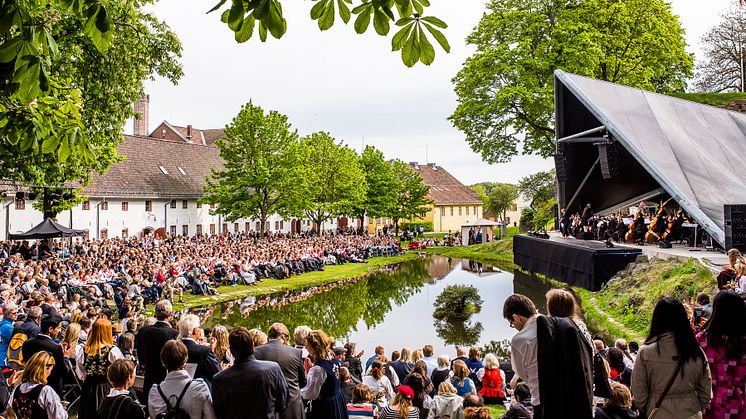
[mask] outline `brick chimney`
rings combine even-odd
[[[189,141],[191,141],[193,137],[193,131],[192,126],[190,123],[186,128],[186,136]]]
[[[138,136],[149,136],[149,95],[143,95],[134,105],[135,118],[133,128],[133,135]]]

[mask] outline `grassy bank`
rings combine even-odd
[[[184,302],[174,304],[175,311],[228,301],[252,295],[256,296],[285,291],[301,289],[313,286],[331,283],[367,274],[389,264],[393,264],[412,259],[418,256],[414,253],[390,257],[378,257],[369,259],[367,263],[349,263],[341,265],[326,266],[324,271],[317,271],[295,276],[282,280],[266,279],[255,285],[222,286],[218,288],[219,294],[210,296],[200,296],[184,293]]]
[[[518,232],[518,227],[508,227],[508,235],[500,240],[478,245],[451,247],[442,247],[428,248],[427,252],[433,254],[454,258],[468,259],[493,264],[500,268],[508,271],[512,271],[513,265],[513,238]]]

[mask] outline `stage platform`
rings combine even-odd
[[[571,238],[565,238],[554,236],[547,239],[532,237],[525,235],[516,235],[513,240],[514,263],[523,270],[544,275],[559,281],[575,286],[579,286],[592,291],[599,290],[612,276],[642,255],[643,251],[639,248],[617,245],[609,249],[603,242],[593,241],[584,241]]]

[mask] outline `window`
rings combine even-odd
[[[256,231],[260,231],[260,223],[258,220],[256,223]]]
[[[199,201],[198,200],[196,205],[197,209],[198,209],[202,208],[202,203]]]
[[[100,238],[103,239],[107,239],[108,237],[108,229],[105,228],[100,230]]]
[[[373,224],[374,223],[374,219],[372,218],[368,218],[369,224]]]
[[[176,200],[173,200],[173,198],[170,202],[170,208],[175,209],[176,207]]]
[[[123,228],[121,233],[121,237],[123,238],[127,238],[128,236],[128,228]]]
[[[458,215],[461,216],[462,214],[462,207],[458,207]]]
[[[234,223],[234,232],[238,232],[239,230],[239,223]]]
[[[168,175],[169,173],[165,167],[163,166],[158,166],[160,170],[163,174]]]
[[[188,209],[188,200],[182,200],[182,209]]]
[[[122,211],[128,211],[128,202],[124,201],[122,203]]]
[[[196,233],[197,235],[201,235],[202,233],[202,224],[197,224],[196,227]]]
[[[186,173],[183,168],[179,167],[177,167],[178,171],[183,175],[186,175]]]
[[[84,211],[90,210],[90,201],[87,200],[82,203],[82,210],[86,210]]]
[[[479,207],[475,206],[474,205],[473,210],[474,215],[477,215],[478,217],[478,208]]]
[[[210,235],[215,235],[215,232],[216,228],[215,224],[210,224]]]
[[[275,230],[279,230],[279,221],[275,221]]]
[[[101,210],[104,211],[108,210],[108,201],[103,201],[101,204]]]
[[[280,230],[283,230],[284,228],[284,222],[282,219],[280,222]]]
[[[188,237],[189,233],[189,226],[187,225],[182,225],[182,236],[187,237]]]
[[[152,201],[148,200],[146,200],[145,203],[145,211],[148,212],[152,212]]]
[[[512,208],[511,206],[512,210],[513,211],[517,211],[517,203],[513,203]]]
[[[453,216],[454,214],[454,212],[453,207],[450,207],[450,216]]]
[[[85,229],[84,232],[84,237],[83,235],[84,240],[89,240],[90,234],[89,230],[87,229]]]
[[[215,207],[215,203],[211,203],[210,206],[211,209],[214,209]]]
[[[251,223],[247,222],[245,224],[245,232],[249,232],[250,230],[250,224]]]
[[[222,233],[224,233],[228,231],[228,227],[227,223],[223,223],[222,226],[221,234]]]
[[[469,208],[468,206],[464,208],[466,208],[466,214],[468,217],[469,213]]]
[[[15,209],[18,210],[25,210],[25,199],[16,199],[15,202]]]

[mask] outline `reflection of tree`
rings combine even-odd
[[[487,344],[483,347],[480,348],[481,352],[483,356],[488,353],[492,353],[496,355],[499,360],[505,360],[509,358],[507,351],[510,346],[510,339],[504,339],[499,341],[492,340]]]
[[[483,327],[481,322],[476,322],[452,320],[448,321],[435,320],[434,325],[437,335],[444,341],[446,345],[457,345],[470,346],[476,344],[479,340]]]
[[[323,329],[330,335],[339,338],[347,335],[354,330],[361,317],[369,328],[381,322],[394,305],[401,305],[422,288],[423,282],[428,276],[424,259],[417,259],[396,265],[387,271],[374,274],[365,279],[352,284],[321,292],[306,299],[278,307],[262,306],[252,311],[246,316],[241,315],[238,303],[233,310],[226,310],[227,303],[219,306],[216,312],[228,312],[222,318],[214,317],[207,320],[207,325],[211,326],[220,323],[230,326],[244,326],[248,328],[256,328],[266,331],[273,322],[285,323],[291,331],[300,325]],[[266,300],[280,300],[286,295],[277,294],[258,298],[257,301]]]

